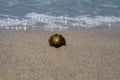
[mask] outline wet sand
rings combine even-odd
[[[66,38],[67,44],[67,45],[56,49],[48,45],[48,37],[57,32],[32,31],[22,31],[4,30],[0,30],[0,80],[120,80],[120,31],[118,30],[92,30],[74,31],[58,32],[56,33],[60,33]]]

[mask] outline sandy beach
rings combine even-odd
[[[120,30],[91,30],[74,31],[54,32],[34,31],[22,31],[6,30],[2,30],[1,28],[0,33],[0,80],[120,80]],[[50,46],[49,47],[48,41],[49,37],[54,33],[58,33],[62,34],[65,38],[67,43],[67,45],[56,49]]]

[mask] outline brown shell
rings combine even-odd
[[[62,46],[62,45],[66,45],[66,42],[64,37],[60,34],[53,34],[55,35],[50,36],[49,41],[48,41],[50,46],[52,46],[58,48]]]

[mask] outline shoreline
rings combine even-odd
[[[103,30],[98,29],[96,30],[80,30],[74,31],[76,30],[70,31],[57,31],[65,37],[67,44],[66,46],[63,46],[57,49],[50,46],[49,47],[48,41],[49,37],[53,34],[58,32],[56,31],[52,32],[40,31],[37,30],[33,31],[25,31],[5,30],[0,30],[0,80],[27,80],[25,79],[32,80],[115,80],[120,79],[120,75],[119,77],[120,71],[120,34],[119,36],[120,32],[119,30],[109,30],[103,29]]]

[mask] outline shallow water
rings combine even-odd
[[[74,29],[89,28],[97,28],[95,27],[104,28],[120,28],[120,0],[11,0],[13,1],[7,0],[0,0],[0,28],[8,29],[21,30],[36,29],[40,28],[44,30],[51,30],[49,31],[58,30]]]

